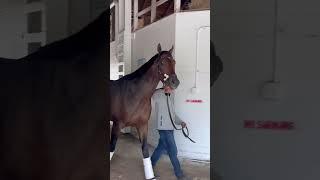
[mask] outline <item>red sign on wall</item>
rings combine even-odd
[[[244,120],[244,128],[263,129],[283,130],[290,130],[294,129],[294,122],[286,121],[262,121],[248,120]]]
[[[202,103],[204,101],[200,100],[193,99],[190,99],[186,100],[186,102],[191,103]]]

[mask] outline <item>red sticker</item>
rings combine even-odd
[[[244,120],[244,128],[248,128],[265,129],[282,130],[290,130],[294,129],[294,122],[284,121],[262,121],[248,120]]]
[[[190,99],[186,100],[186,102],[193,103],[202,103],[204,101],[200,100],[193,100]]]
[[[245,120],[244,123],[244,128],[255,128],[255,121],[253,120]]]

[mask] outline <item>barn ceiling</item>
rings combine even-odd
[[[157,7],[156,19],[159,19],[165,16],[173,13],[173,6],[174,8],[173,3],[175,1],[171,0],[169,0],[163,4],[162,5]],[[140,11],[150,6],[151,6],[151,0],[139,0],[139,5],[138,7],[139,11]],[[148,13],[144,16],[149,16],[152,14]]]
[[[181,10],[183,11],[204,9],[208,9],[210,5],[210,0],[181,0]],[[157,7],[155,21],[156,21],[174,13],[174,0],[169,0]],[[139,29],[151,23],[151,13],[149,10],[149,12],[139,17],[138,29]],[[139,12],[151,6],[151,4],[152,0],[138,0],[138,10]],[[132,24],[133,22],[133,8],[132,10]],[[134,1],[132,0],[132,8],[134,7],[133,3]]]

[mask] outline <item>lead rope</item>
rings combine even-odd
[[[173,121],[169,105],[169,97],[167,94],[167,105],[170,118],[172,124],[174,128],[174,129],[178,130],[182,130],[183,135],[187,138],[192,142],[194,143],[196,142],[192,140],[189,136],[189,131],[187,127],[187,126],[184,128],[183,127],[179,129],[176,127]],[[187,131],[187,133],[186,133],[184,129],[186,129]]]

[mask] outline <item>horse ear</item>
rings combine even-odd
[[[157,49],[159,54],[162,50],[160,43],[159,42]]]
[[[172,54],[174,47],[173,45],[172,47],[169,51],[171,55]]]

